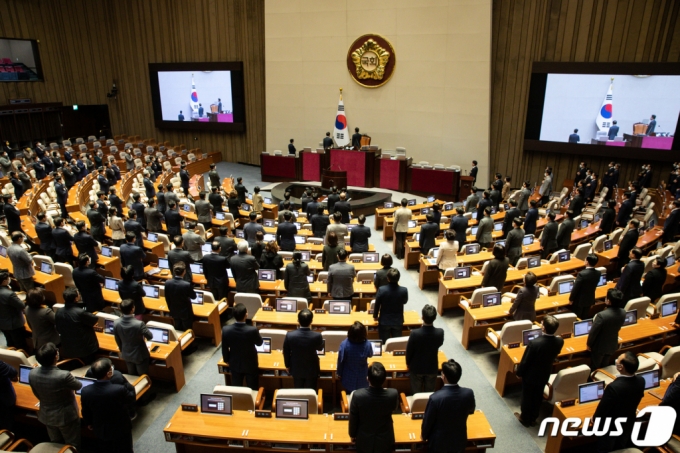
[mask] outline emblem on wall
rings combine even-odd
[[[360,37],[352,43],[348,51],[347,62],[348,70],[354,81],[363,86],[369,88],[375,88],[384,85],[391,77],[396,66],[396,57],[394,49],[389,41],[380,35],[368,34]]]

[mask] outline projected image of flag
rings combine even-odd
[[[613,78],[609,88],[596,119],[598,130],[603,131],[608,131],[612,124],[613,112]]]
[[[348,129],[346,115],[345,117],[344,105],[342,97],[342,89],[341,92],[338,107],[335,121],[333,137],[335,142],[338,147],[342,147],[347,146],[350,142],[350,138],[348,134]]]
[[[192,73],[192,89],[190,99],[190,107],[196,114],[198,111],[198,97],[196,88],[193,75]]]

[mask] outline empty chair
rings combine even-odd
[[[585,243],[587,244],[582,244],[576,247],[573,254],[574,257],[583,261],[585,261],[586,258],[590,252],[592,247],[590,243]]]
[[[658,353],[653,352],[647,353],[642,353],[637,355],[648,359],[653,360],[657,366],[661,368],[661,379],[665,379],[673,377],[675,373],[680,372],[680,346],[671,347],[667,345],[662,348]]]
[[[322,390],[318,389],[318,395],[314,390],[308,389],[279,389],[274,391],[274,398],[272,404],[272,412],[276,412],[276,405],[277,399],[299,399],[308,401],[308,408],[309,414],[323,414],[323,405]]]
[[[318,273],[317,281],[324,283],[326,283],[328,279],[328,271],[322,271]]]
[[[513,321],[505,323],[500,331],[495,331],[491,328],[487,329],[486,339],[494,348],[500,351],[503,346],[512,343],[522,342],[522,331],[532,329],[540,329],[540,326],[535,325],[529,320],[521,320],[519,321]]]
[[[271,349],[282,350],[284,341],[287,331],[282,329],[260,329],[260,334],[263,338],[267,337],[271,338]]]
[[[242,293],[237,293],[234,297],[234,304],[240,303],[244,304],[247,310],[247,319],[252,319],[258,311],[262,308],[263,304],[260,294]]]
[[[626,311],[633,310],[633,309],[637,310],[637,316],[638,320],[647,316],[647,310],[651,303],[650,297],[638,297],[640,298],[635,298],[628,301],[624,309]]]
[[[360,262],[363,258],[363,254],[361,253],[351,253],[348,258],[349,261],[354,261],[358,260]]]
[[[592,245],[592,249],[593,253],[596,253],[604,251],[604,243],[607,239],[607,235],[600,235],[593,241]]]
[[[376,271],[372,270],[362,270],[357,273],[357,280],[358,282],[369,281],[370,279],[371,283],[374,279]]]
[[[560,336],[567,333],[571,333],[573,329],[573,325],[578,319],[575,313],[567,312],[569,313],[561,313],[553,315],[559,322],[559,326],[554,335],[556,336]]]
[[[559,254],[563,252],[564,252],[568,251],[564,249],[560,249],[552,253],[552,254],[549,259],[549,263],[552,264],[553,264],[557,262],[559,257]]]
[[[562,283],[570,281],[575,281],[575,279],[573,275],[565,275],[563,276],[558,276],[553,278],[550,284],[548,289],[549,293],[554,294],[558,292],[559,287],[560,283]]]
[[[610,240],[612,240],[613,244],[618,244],[622,235],[624,229],[620,228],[616,228],[610,235]]]
[[[338,352],[341,344],[347,337],[347,333],[343,331],[322,331],[322,337],[325,341],[325,348],[326,352]]]
[[[544,392],[544,399],[551,404],[565,400],[578,398],[578,393],[579,385],[587,382],[591,371],[587,365],[583,364],[575,367],[568,368],[561,370],[556,374],[551,374],[548,383],[545,387]]]
[[[403,336],[401,337],[394,337],[387,340],[384,347],[385,352],[401,351],[405,351],[408,342],[409,336]]]
[[[675,301],[680,302],[680,293],[669,293],[669,294],[662,295],[654,305],[650,305],[647,309],[647,314],[650,316],[656,313],[661,314],[661,309],[663,304],[670,301]]]
[[[192,329],[189,329],[181,333],[176,330],[173,325],[159,322],[155,321],[148,321],[147,324],[148,327],[155,327],[168,330],[169,332],[169,338],[171,341],[175,341],[179,342],[181,349],[184,350],[192,344],[195,338],[195,335]]]
[[[421,392],[415,394],[411,396],[407,396],[403,393],[401,393],[400,404],[402,412],[406,414],[409,413],[413,413],[424,412],[430,397],[434,392]]]
[[[232,410],[252,411],[262,409],[265,401],[264,392],[264,388],[260,387],[258,391],[252,390],[247,387],[242,387],[222,385],[216,385],[213,390],[213,394],[220,394],[232,396]]]

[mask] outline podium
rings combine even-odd
[[[460,176],[460,187],[456,199],[457,203],[466,199],[468,195],[470,195],[473,184],[474,178],[471,176]]]
[[[337,149],[330,149],[330,165],[334,169],[347,171],[347,185],[352,186],[371,188],[375,187],[374,174],[375,158],[380,155],[381,150],[375,150],[361,151]]]
[[[347,187],[347,171],[343,170],[334,171],[332,170],[323,170],[321,180],[322,188],[330,189],[331,187],[336,186],[338,189]]]

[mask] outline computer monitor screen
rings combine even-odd
[[[656,223],[656,221],[654,220],[650,220],[648,223],[648,227],[646,228],[650,229],[654,228],[654,227]]]
[[[106,334],[113,335],[114,333],[114,320],[109,319],[105,319],[104,322],[104,333]]]
[[[539,256],[529,256],[531,257],[527,257],[527,267],[530,268],[535,268],[540,266],[541,264],[541,257]]]
[[[595,214],[593,218],[593,223],[595,223],[599,222],[601,218],[599,214]]]
[[[603,244],[604,250],[607,251],[612,249],[613,247],[613,241],[611,240],[605,240]]]
[[[33,368],[27,365],[20,365],[19,376],[19,382],[23,384],[29,384],[29,376],[30,372]]]
[[[542,333],[543,333],[541,329],[531,329],[527,330],[523,330],[522,333],[522,337],[523,345],[526,346],[530,343],[529,342],[542,335]]]
[[[480,252],[480,244],[474,243],[475,244],[471,244],[465,245],[465,254],[467,255],[471,255],[476,254]]]
[[[292,211],[293,214],[296,219],[302,214],[298,211]],[[297,228],[297,225],[296,226]]]
[[[247,200],[253,201],[252,200],[253,194],[251,193],[247,193],[246,196]]]
[[[306,262],[310,261],[311,257],[311,252],[309,251],[302,251],[298,252],[301,254],[301,261]]]
[[[158,242],[158,237],[156,233],[147,233],[147,240],[150,242]]]
[[[584,229],[588,227],[589,223],[588,220],[584,219],[582,219],[580,223],[580,229]]]
[[[296,244],[305,244],[306,242],[306,237],[304,236],[298,235],[294,235],[294,239]]]
[[[434,247],[436,248],[431,248],[429,252],[429,255],[434,258],[437,258],[439,254],[440,249],[438,248],[440,247]]]
[[[450,211],[454,209],[454,203],[445,203],[443,206],[443,211]]]
[[[455,279],[458,279],[469,278],[471,274],[471,267],[469,266],[463,266],[465,267],[461,267],[455,268],[454,275],[455,275]]]
[[[225,220],[225,216],[224,212],[219,212],[215,213],[216,220]]]
[[[498,211],[498,207],[496,206],[491,206],[491,213],[492,215],[497,213]]]
[[[306,276],[308,284],[309,283],[313,283],[314,281],[314,275],[311,274]]]
[[[156,343],[169,344],[169,330],[165,329],[153,327],[148,327],[147,325],[148,330],[152,333],[152,337],[151,341]]]
[[[394,208],[394,202],[384,202],[384,207],[385,209],[389,209]]]
[[[201,412],[204,413],[226,415],[232,415],[232,395],[212,394],[200,394],[201,402]]]
[[[655,388],[660,386],[660,369],[655,369],[657,370],[652,370],[640,372],[636,373],[637,376],[641,376],[645,382],[645,390]]]
[[[263,200],[264,204],[272,204],[272,199],[269,197],[263,197]]]
[[[112,254],[112,250],[110,247],[102,246],[101,251],[101,255],[105,257],[112,257],[113,253]]]
[[[430,208],[422,208],[420,212],[421,215],[426,215],[430,212]]]
[[[607,284],[607,279],[606,274],[601,274],[600,279],[597,286],[603,286]]]
[[[276,235],[275,234],[267,233],[268,234],[264,234],[263,241],[266,243],[277,240],[276,239]]]
[[[293,225],[298,229],[296,230],[301,230],[302,228],[302,224],[298,222],[293,222]]]
[[[672,300],[674,301],[669,301],[662,303],[661,308],[661,316],[663,317],[672,315],[676,313],[677,311],[677,300]]]
[[[204,303],[204,294],[203,292],[195,291],[196,293],[196,298],[194,299],[190,299],[191,303],[197,305],[203,305]]]
[[[492,293],[483,295],[482,299],[482,303],[483,307],[488,307],[498,305],[502,304],[501,303],[501,293],[499,292],[496,292]]]
[[[351,306],[350,301],[343,301],[329,300],[328,310],[329,314],[350,314],[351,310]]]
[[[408,223],[408,228],[415,228],[417,225],[417,221],[413,220],[409,220]]]
[[[52,274],[52,269],[53,269],[51,264],[43,261],[42,263],[41,261],[40,271],[43,272],[41,273]]]
[[[666,267],[669,267],[675,264],[675,257],[673,256],[668,256],[666,259]]]
[[[375,357],[380,357],[382,354],[382,341],[380,340],[369,340],[371,344],[374,358]]]
[[[427,202],[429,203],[433,203],[436,199],[437,198],[433,195],[427,197]]]
[[[499,245],[505,247],[506,243],[506,241],[504,240],[499,240],[494,243],[497,245]]]
[[[244,231],[241,229],[236,229],[235,232],[236,239],[237,238],[243,239],[245,237],[244,235]]]
[[[189,204],[184,204],[183,206],[183,210],[186,212],[190,212],[191,208]]]
[[[532,235],[525,235],[523,239],[522,245],[524,246],[528,246],[534,243],[534,236]]]
[[[628,310],[625,315],[623,326],[627,326],[636,324],[637,322],[637,310],[635,309],[631,309],[633,310]]]
[[[159,268],[162,269],[169,269],[169,260],[165,258],[159,258],[158,263]]]
[[[256,349],[258,353],[261,353],[266,354],[271,353],[271,337],[262,337],[263,341],[262,345],[258,346],[256,344]]]
[[[190,267],[192,274],[198,274],[202,275],[204,273],[203,268],[203,264],[201,263],[192,263],[191,262]]]
[[[276,418],[293,419],[308,419],[308,407],[309,401],[305,399],[288,399],[278,398],[276,401]]]
[[[275,225],[275,220],[271,219],[263,219],[263,226],[266,227],[274,227]]]
[[[346,225],[348,232],[350,232],[358,225],[352,224],[346,224]]]
[[[242,203],[241,208],[241,210],[248,212],[252,209],[251,208],[250,205],[246,203]]]
[[[293,299],[278,298],[276,301],[276,312],[297,312],[297,301]]]
[[[210,254],[212,251],[212,243],[206,243],[202,245],[201,248],[203,254]]]
[[[588,403],[594,401],[598,401],[602,398],[604,391],[605,383],[603,381],[590,382],[592,383],[579,384],[579,404]]]
[[[322,344],[321,349],[320,349],[316,351],[318,356],[322,356],[325,355],[325,339],[322,339]]]
[[[6,247],[2,246],[0,246],[0,256],[7,258],[7,251]]]
[[[233,274],[231,268],[228,268],[227,270],[227,274],[228,278],[233,278]]]
[[[478,219],[477,218],[477,211],[473,211],[471,217],[474,220]]]
[[[558,294],[563,295],[571,292],[573,288],[574,282],[574,280],[567,280],[569,281],[560,282],[558,285]]]
[[[95,383],[96,379],[92,378],[82,377],[75,376],[75,379],[79,381],[82,385],[82,386],[78,391],[77,389],[75,394],[80,395],[83,389]]]
[[[416,201],[416,199],[410,199],[412,200],[408,200],[407,203],[408,206],[413,206],[417,204]]]
[[[143,284],[142,286],[144,290],[145,294],[145,297],[154,298],[159,298],[159,287],[151,285],[147,285]]]
[[[420,233],[414,233],[413,237],[413,241],[419,241]]]
[[[502,231],[503,229],[503,223],[497,222],[499,223],[494,223],[494,231]]]
[[[475,226],[471,227],[471,235],[476,236],[478,230],[478,226]]]
[[[372,252],[365,252],[367,253],[363,253],[362,261],[365,263],[378,263],[380,259],[379,254],[380,253]]]
[[[261,281],[275,281],[276,279],[276,272],[275,270],[267,269],[261,269],[259,270],[258,271],[258,279]]]
[[[587,335],[590,331],[592,327],[593,320],[591,319],[581,321],[573,323],[573,329],[574,337],[578,337],[580,336]]]
[[[118,291],[119,280],[109,277],[105,277],[105,289],[111,290],[114,291]]]
[[[565,262],[570,260],[570,252],[566,251],[558,254],[558,262]]]

